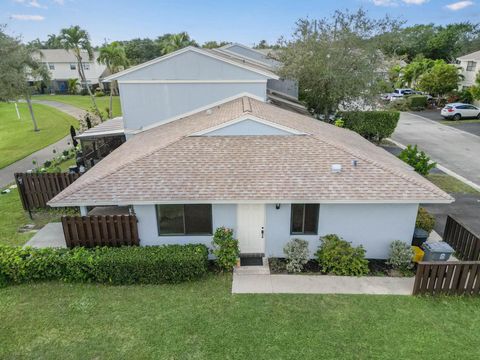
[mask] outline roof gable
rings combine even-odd
[[[261,52],[241,44],[234,43],[232,44],[228,44],[220,48],[221,50],[226,52],[235,54],[261,63],[266,64],[269,66],[277,66],[281,63],[275,60],[270,58]]]
[[[252,66],[217,55],[213,52],[189,46],[174,52],[120,72],[107,77],[104,81],[118,80],[118,81],[151,80],[233,80],[235,79],[244,80],[278,78],[277,75],[267,70]]]

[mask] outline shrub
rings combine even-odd
[[[393,269],[401,271],[407,271],[413,267],[412,260],[414,253],[410,245],[406,243],[399,240],[394,240],[390,245],[390,251],[389,258],[387,264],[391,265]]]
[[[369,140],[380,142],[385,138],[391,136],[397,125],[399,118],[399,113],[396,111],[352,111],[342,113],[342,119],[344,123],[344,127],[354,131]]]
[[[233,238],[233,230],[225,227],[221,227],[216,229],[213,239],[212,244],[213,248],[212,253],[217,257],[216,262],[220,269],[228,271],[231,271],[236,264],[240,253],[238,244],[238,240]]]
[[[425,208],[419,207],[416,220],[416,224],[415,226],[424,230],[430,233],[433,229],[435,225],[435,219]]]
[[[52,164],[52,161],[48,160],[44,162],[44,166],[45,168],[49,168]]]
[[[292,239],[284,246],[283,250],[286,256],[286,270],[292,273],[301,272],[304,266],[308,261],[309,258],[308,241],[300,239]]]
[[[405,162],[414,168],[415,171],[422,175],[428,175],[431,170],[436,167],[436,162],[431,162],[430,157],[425,154],[425,152],[418,150],[417,145],[413,146],[409,144],[406,149],[402,150],[398,157]]]
[[[427,96],[421,95],[411,95],[406,99],[409,109],[414,110],[422,110],[426,108],[427,106]]]
[[[342,239],[338,236],[334,234],[330,234],[321,238],[321,245],[316,253],[317,261],[322,268],[322,272],[327,273],[331,273],[336,275],[359,276],[366,275],[369,271],[368,262],[365,258],[365,251],[362,246],[354,247],[348,242]]]
[[[401,98],[390,102],[389,106],[388,106],[391,110],[402,111],[406,111],[410,110],[409,107],[408,103],[406,98]]]
[[[0,246],[0,282],[9,283],[19,283],[48,280],[60,280],[70,282],[95,282],[113,284],[124,284],[147,283],[155,284],[172,283],[196,279],[204,275],[207,270],[208,249],[203,245],[168,245],[164,246],[107,248],[107,247],[87,249],[81,247],[70,250],[64,249],[40,249]]]
[[[105,93],[104,92],[100,90],[101,91],[95,91],[95,97],[101,97],[105,96]]]
[[[268,259],[270,268],[274,273],[277,272],[283,272],[285,269],[286,271],[286,265],[284,260],[277,258],[270,258]]]

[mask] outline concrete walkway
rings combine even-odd
[[[25,247],[42,248],[66,248],[66,244],[63,231],[62,225],[59,221],[55,223],[49,223],[41,229],[24,245]]]
[[[375,277],[361,277],[339,276],[317,275],[250,275],[233,273],[232,293],[236,294],[257,293],[278,293],[301,294],[364,294],[387,295],[411,295],[413,290],[414,278]]]
[[[453,127],[444,125],[437,122],[418,115],[402,112],[400,118],[398,125],[392,137],[393,140],[404,145],[413,144],[417,144],[420,149],[424,151],[435,161],[447,169],[446,173],[450,170],[480,187],[480,144],[480,137],[460,130]],[[442,167],[441,171],[446,171]]]
[[[34,160],[39,164],[43,164],[46,160],[51,160],[55,155],[52,150],[57,149],[57,155],[61,153],[62,151],[71,147],[71,137],[69,135],[64,138],[38,151],[33,153],[22,159],[0,170],[0,189],[14,182],[14,173],[19,172],[25,172],[33,168],[34,166],[32,162]],[[59,103],[61,102],[39,100],[35,100],[32,102],[51,106],[78,119],[82,118],[86,113],[86,111],[67,104]]]

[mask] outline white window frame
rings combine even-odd
[[[49,63],[48,66],[49,70],[55,70],[55,64],[53,64]]]
[[[77,64],[73,63],[70,63],[70,70],[77,70]]]
[[[90,63],[83,63],[83,69],[86,70],[90,70]]]
[[[466,71],[475,71],[475,70],[477,63],[474,61],[468,61],[467,64]]]

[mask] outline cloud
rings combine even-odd
[[[372,3],[376,6],[398,6],[402,4],[413,5],[421,5],[429,1],[430,0],[371,0]]]
[[[452,3],[448,5],[446,5],[446,8],[451,9],[449,10],[457,11],[473,5],[475,3],[472,1],[460,1],[458,2]]]
[[[28,2],[28,6],[30,7],[41,8],[47,8],[46,6],[42,5],[37,1],[39,0],[32,0]]]
[[[398,5],[396,1],[394,0],[372,0],[372,3],[376,6],[396,6]]]
[[[60,5],[64,5],[64,0],[53,0],[53,2],[59,4]]]
[[[11,17],[12,19],[28,21],[42,21],[46,18],[43,16],[39,15],[35,15],[17,14],[13,14],[15,15],[11,15]]]
[[[402,0],[404,3],[409,4],[420,5],[425,3],[429,1],[430,0]]]

